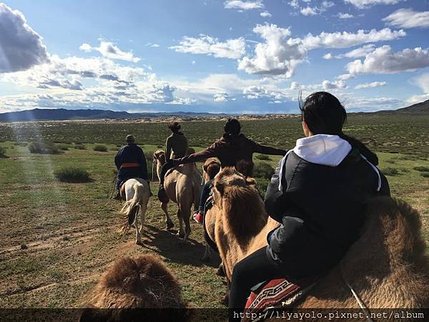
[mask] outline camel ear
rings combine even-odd
[[[246,177],[246,184],[249,185],[255,186],[256,185],[256,181],[255,179],[250,177]]]
[[[225,188],[225,185],[221,182],[217,181],[215,185],[215,187],[219,192],[221,196],[223,196]]]

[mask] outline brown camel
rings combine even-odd
[[[186,241],[191,231],[190,224],[191,209],[192,205],[199,206],[201,185],[201,177],[194,163],[180,165],[166,173],[164,184],[164,188],[168,198],[178,205],[177,215],[179,220],[179,230],[178,235]],[[153,156],[153,160],[157,162],[157,172],[159,177],[161,166],[163,165],[162,161],[165,160],[165,155],[163,150],[157,150]],[[167,230],[172,227],[172,221],[168,213],[168,202],[161,203],[161,207],[166,217]]]
[[[87,308],[82,314],[80,321],[172,321],[186,321],[188,317],[187,307],[183,299],[178,281],[160,259],[152,255],[143,255],[135,259],[128,257],[117,260],[103,275],[88,297]]]
[[[306,308],[359,308],[357,301],[344,281],[350,285],[368,308],[429,308],[429,265],[425,253],[426,246],[421,236],[421,224],[418,212],[404,202],[386,197],[372,199],[367,208],[367,220],[359,240],[352,245],[342,262],[316,284],[299,307]],[[240,260],[256,250],[267,245],[266,235],[279,224],[267,216],[263,203],[254,185],[254,180],[247,179],[230,167],[221,171],[215,179],[214,206],[206,213],[206,223],[210,237],[215,241],[225,268],[227,279],[231,280],[233,267]]]

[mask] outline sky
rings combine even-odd
[[[298,96],[305,97],[314,91],[327,91],[337,96],[349,112],[396,109],[429,99],[429,0],[209,0],[129,0],[125,1],[103,0],[0,0],[0,113],[38,108],[95,109],[135,112],[203,112],[237,114],[244,113],[298,113]]]

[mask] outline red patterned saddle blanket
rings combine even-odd
[[[265,316],[260,313],[272,309],[278,309],[291,307],[306,295],[311,288],[315,285],[319,278],[314,278],[304,279],[297,282],[291,282],[284,278],[279,278],[258,284],[254,287],[246,303],[245,310],[245,316]],[[242,321],[248,321],[245,317]],[[259,314],[251,314],[253,313],[257,313]],[[256,321],[254,318],[252,321]]]

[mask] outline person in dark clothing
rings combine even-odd
[[[184,132],[180,132],[181,126],[178,122],[173,122],[168,125],[168,128],[173,132],[166,140],[166,161],[176,158],[184,157],[187,153],[188,145],[187,139],[183,133]]]
[[[206,149],[200,152],[197,152],[181,158],[173,159],[166,163],[165,172],[176,165],[189,163],[203,161],[211,157],[217,157],[221,163],[221,167],[225,167],[230,166],[235,167],[239,161],[243,160],[245,161],[252,162],[252,157],[255,152],[264,154],[283,155],[287,152],[285,150],[261,145],[246,137],[244,134],[240,133],[241,129],[241,125],[237,119],[229,118],[224,127],[224,132],[223,136]],[[160,193],[162,195],[162,185]],[[163,177],[162,172],[160,177]]]
[[[211,194],[213,186],[214,178],[220,170],[220,164],[217,160],[215,161],[210,160],[209,164],[204,164],[203,168],[205,173],[207,174],[207,180],[203,186],[201,193],[200,199],[200,203],[197,211],[193,215],[193,219],[198,223],[203,224],[204,220],[204,216],[206,211],[206,205],[209,198]]]
[[[145,156],[143,151],[135,142],[135,138],[131,135],[127,135],[126,138],[127,145],[120,148],[116,155],[114,159],[115,164],[118,171],[117,173],[116,190],[115,199],[120,199],[120,186],[127,180],[131,178],[141,178],[148,181],[147,165]]]
[[[234,267],[232,279],[229,305],[230,309],[230,319],[234,320],[233,312],[242,312],[251,288],[258,283],[275,278],[285,277],[293,281],[322,275],[339,263],[352,243],[356,241],[365,220],[364,209],[366,201],[375,195],[390,195],[389,185],[385,177],[376,166],[378,162],[377,156],[359,141],[344,134],[342,128],[346,118],[346,111],[336,97],[326,92],[315,92],[308,97],[301,108],[302,114],[302,126],[305,137],[297,140],[296,145],[280,162],[268,186],[265,198],[265,206],[268,214],[282,225],[268,234],[268,245],[245,258]]]

